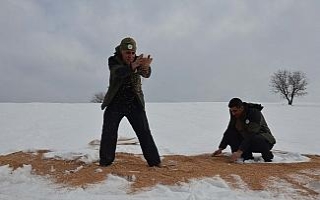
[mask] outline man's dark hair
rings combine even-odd
[[[228,107],[230,108],[234,107],[238,107],[238,108],[242,106],[243,104],[242,100],[238,98],[232,98],[229,102]]]

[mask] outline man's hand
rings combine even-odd
[[[234,162],[238,160],[241,156],[243,152],[240,150],[239,150],[235,152],[231,155],[231,161]]]
[[[136,59],[135,61],[131,63],[132,70],[136,70],[139,67],[141,67],[141,70],[148,70],[153,59],[149,54],[147,57],[143,57],[143,54],[140,54]]]
[[[141,59],[141,64],[142,70],[145,70],[149,68],[151,63],[153,59],[149,54],[147,57]]]
[[[219,149],[214,152],[213,152],[211,156],[214,157],[212,156],[216,156],[220,154],[221,154],[223,149],[220,149],[219,147]]]
[[[135,61],[131,63],[131,66],[132,70],[136,70],[138,67],[142,65],[143,58],[143,54],[140,54],[136,59]]]

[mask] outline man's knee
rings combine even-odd
[[[254,153],[255,152],[259,153],[266,152],[270,151],[273,146],[273,145],[268,142],[262,135],[255,135],[252,139],[251,143],[251,147]]]

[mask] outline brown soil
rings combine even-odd
[[[115,163],[108,167],[100,167],[96,163],[90,164],[86,164],[76,160],[68,161],[56,159],[45,159],[42,155],[48,151],[40,150],[33,153],[18,152],[2,156],[0,156],[0,166],[9,165],[14,170],[25,165],[31,165],[33,174],[51,177],[54,182],[61,184],[67,187],[85,187],[92,184],[96,184],[106,180],[108,174],[116,175],[127,179],[131,184],[131,192],[133,192],[160,184],[167,185],[177,185],[188,182],[192,179],[200,179],[208,177],[219,177],[225,180],[231,188],[240,189],[265,190],[272,190],[281,193],[281,188],[273,185],[274,181],[288,184],[303,196],[318,197],[318,192],[310,187],[310,183],[319,184],[320,178],[320,156],[316,155],[306,155],[311,158],[310,162],[294,163],[248,163],[244,164],[236,163],[230,163],[227,156],[212,157],[208,154],[192,156],[174,155],[163,156],[162,167],[148,167],[141,155],[137,155],[124,153],[117,153]]]

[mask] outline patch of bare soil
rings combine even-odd
[[[163,167],[148,167],[141,155],[137,155],[124,153],[117,153],[115,162],[111,166],[105,167],[101,167],[96,164],[86,164],[76,160],[68,161],[57,159],[47,159],[42,155],[48,151],[40,150],[33,153],[18,152],[2,156],[0,156],[0,166],[9,165],[14,170],[25,165],[32,165],[32,173],[51,177],[54,182],[61,184],[67,187],[85,187],[92,184],[96,184],[105,180],[108,174],[124,177],[131,182],[131,192],[133,192],[159,184],[168,185],[177,185],[188,182],[192,179],[200,179],[210,177],[219,177],[223,179],[228,183],[230,187],[237,189],[244,189],[261,190],[272,190],[281,193],[281,188],[273,184],[275,180],[277,183],[284,182],[290,187],[295,189],[303,196],[315,197],[319,195],[319,188],[311,187],[313,184],[319,187],[320,179],[320,156],[316,155],[306,155],[311,158],[310,162],[296,163],[248,163],[244,164],[236,163],[230,163],[227,156],[212,157],[208,154],[192,156],[174,155],[163,156],[162,163]]]

